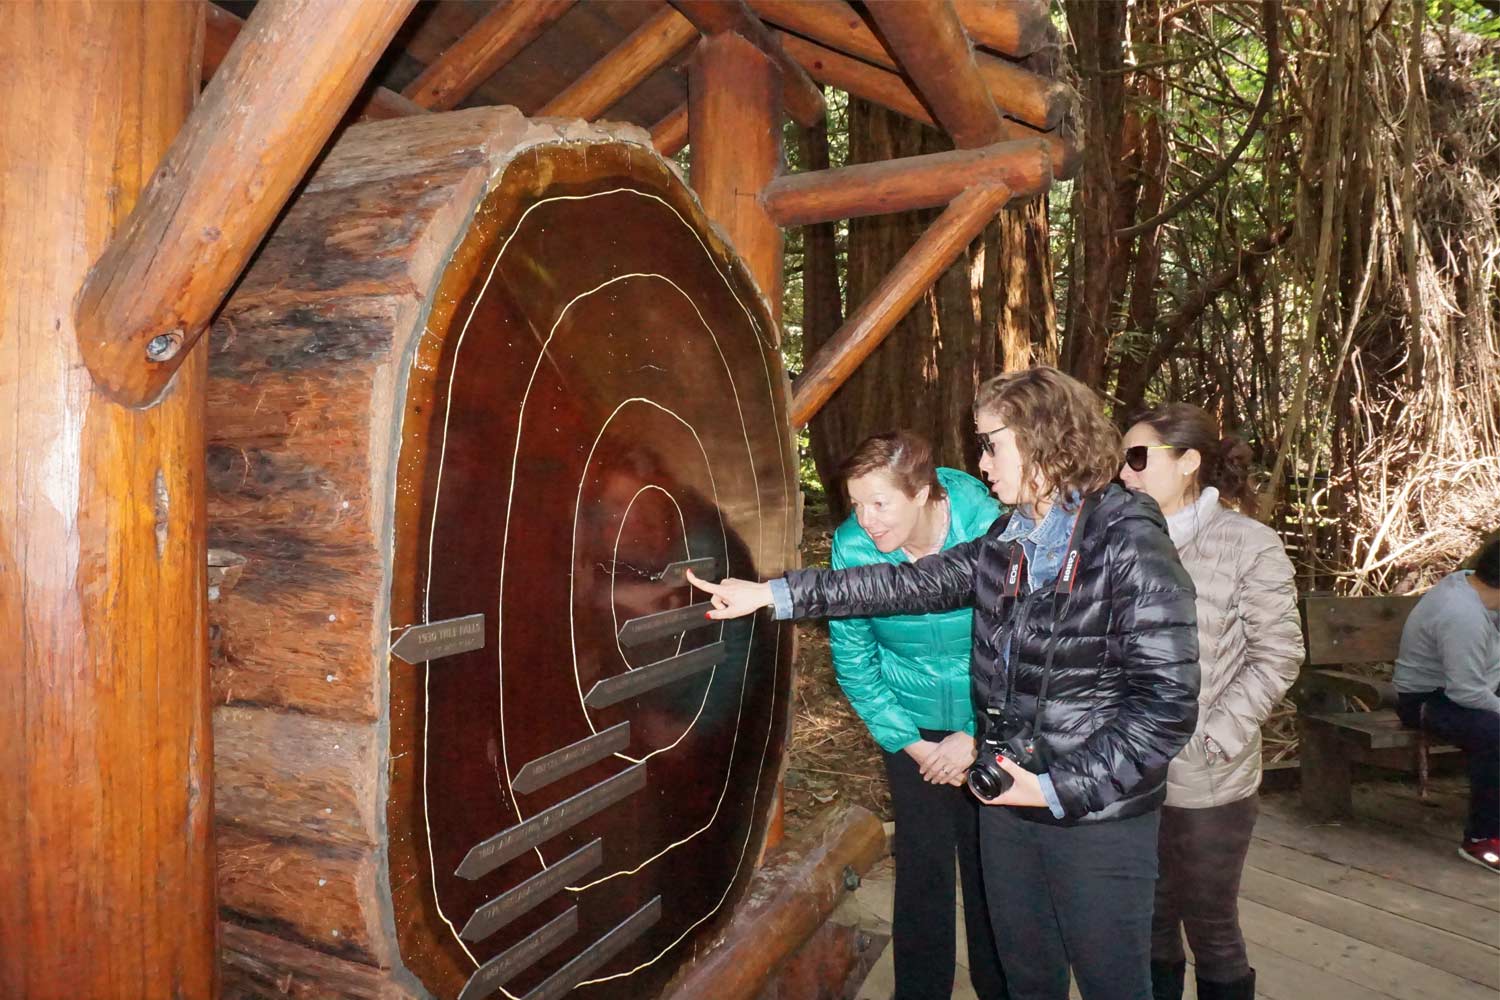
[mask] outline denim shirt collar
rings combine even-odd
[[[1004,543],[1020,540],[1027,557],[1029,585],[1034,590],[1046,585],[1056,578],[1066,551],[1080,507],[1080,495],[1074,492],[1067,505],[1060,501],[1060,494],[1056,496],[1047,513],[1039,522],[1022,512],[1019,506],[1013,510],[1010,521],[998,540]]]

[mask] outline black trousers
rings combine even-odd
[[[1440,691],[1398,695],[1397,714],[1408,728],[1422,728],[1424,722],[1422,708],[1425,702],[1425,727],[1433,735],[1464,750],[1468,760],[1470,783],[1470,805],[1465,835],[1470,841],[1500,837],[1500,713],[1465,707],[1452,702]]]
[[[1238,982],[1251,972],[1238,915],[1238,891],[1258,809],[1258,796],[1253,796],[1212,808],[1162,808],[1158,842],[1160,871],[1155,892],[1151,960],[1170,964],[1184,960],[1183,927],[1192,949],[1197,977],[1212,982]]]
[[[1123,820],[1060,827],[1028,822],[1008,806],[983,807],[980,818],[981,850],[987,897],[1011,1000],[1067,1000],[1070,965],[1083,1000],[1151,1000],[1150,957],[1152,901],[1157,873],[1158,811]]]
[[[956,971],[955,856],[962,889],[971,982],[980,1000],[1006,1000],[1006,984],[996,953],[983,887],[978,854],[978,804],[963,786],[929,784],[921,778],[919,766],[905,751],[884,755],[893,804],[895,879],[893,924],[896,1000],[950,1000]],[[939,742],[947,733],[922,730],[923,738]]]

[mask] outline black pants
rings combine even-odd
[[[1238,892],[1258,808],[1258,796],[1253,796],[1209,809],[1163,807],[1158,840],[1160,871],[1155,894],[1151,958],[1155,962],[1174,963],[1185,959],[1182,935],[1185,926],[1198,978],[1213,982],[1238,982],[1251,972],[1238,917]]]
[[[962,887],[971,982],[980,1000],[1006,1000],[1005,980],[996,953],[985,900],[978,853],[978,804],[963,786],[929,784],[921,778],[917,763],[905,751],[884,755],[893,802],[895,877],[893,928],[896,1000],[950,1000],[956,971],[955,856]],[[923,738],[939,742],[948,733],[922,731]]]
[[[1465,707],[1452,702],[1440,691],[1398,695],[1397,712],[1403,724],[1410,728],[1423,728],[1425,713],[1425,727],[1431,734],[1464,750],[1468,759],[1470,783],[1470,805],[1465,835],[1470,841],[1500,837],[1500,713]]]
[[[1083,1000],[1151,1000],[1150,955],[1152,901],[1157,872],[1158,812],[1121,820],[1061,827],[1028,822],[1008,806],[983,807],[980,822],[985,887],[1000,956],[1012,1000],[1067,1000],[1070,965]]]

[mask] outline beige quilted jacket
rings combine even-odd
[[[1200,714],[1196,734],[1169,766],[1167,806],[1203,808],[1237,801],[1257,792],[1262,772],[1261,725],[1295,680],[1304,655],[1292,567],[1280,539],[1269,527],[1220,505],[1216,490],[1204,490],[1197,503],[1168,519],[1182,562],[1196,584],[1201,664]],[[1205,747],[1205,733],[1221,748],[1224,754],[1211,760]]]

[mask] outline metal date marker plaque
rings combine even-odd
[[[543,871],[478,908],[459,934],[464,940],[474,942],[482,940],[509,923],[518,916],[541,904],[567,885],[600,865],[603,859],[602,840],[596,839]]]
[[[586,949],[525,996],[522,1000],[558,1000],[650,929],[661,917],[661,897],[657,896]]]
[[[459,995],[458,1000],[480,1000],[491,995],[503,984],[529,967],[576,932],[578,927],[578,912],[576,907],[572,907],[523,940],[487,962],[472,975]]]
[[[427,661],[483,648],[485,640],[484,613],[479,613],[462,617],[409,626],[391,646],[391,654],[409,664],[419,664]]]
[[[521,767],[510,785],[518,793],[529,794],[551,783],[627,748],[630,740],[629,721],[608,728],[596,734],[530,761]]]
[[[709,645],[601,680],[592,687],[585,698],[585,704],[592,709],[603,708],[672,682],[698,673],[718,665],[725,657],[725,643],[716,642]]]
[[[618,639],[623,645],[632,646],[720,623],[707,619],[706,615],[712,606],[710,602],[701,602],[678,608],[630,619],[620,628]]]
[[[714,556],[695,559],[684,560],[671,563],[657,576],[658,581],[667,585],[678,585],[687,583],[686,572],[690,569],[699,579],[714,582],[717,575],[718,560]]]
[[[483,876],[525,852],[645,787],[646,781],[646,764],[638,764],[482,842],[471,849],[454,872],[459,877],[472,880]]]

